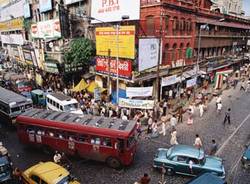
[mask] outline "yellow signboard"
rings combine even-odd
[[[8,20],[10,21],[0,22],[0,31],[5,31],[18,30],[22,30],[23,28],[23,18],[15,18],[17,19]]]
[[[111,57],[115,57],[119,56],[121,58],[125,58],[134,59],[135,55],[135,26],[120,26],[119,28],[118,41],[117,39],[116,28],[114,27],[104,27],[96,28],[96,55],[103,56],[108,56],[108,51],[110,48],[110,55]]]

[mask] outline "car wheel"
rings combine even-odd
[[[166,168],[166,173],[169,177],[170,176],[174,175],[174,170],[171,168]]]
[[[107,165],[112,168],[117,169],[121,168],[122,165],[121,164],[119,160],[113,157],[109,157],[106,161]]]

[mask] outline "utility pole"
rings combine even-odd
[[[107,88],[108,92],[107,90],[108,94],[107,92],[108,96],[108,101],[110,101],[110,74],[111,76],[110,71],[110,59],[111,51],[112,50],[108,49],[108,78],[107,85],[108,83]]]
[[[160,23],[159,38],[159,48],[158,57],[157,70],[157,74],[156,89],[156,98],[159,103],[161,97],[160,96],[160,91],[162,91],[158,89],[160,89],[160,64],[162,63],[160,63],[162,55],[161,53],[162,51],[161,45],[162,39],[162,15],[163,17],[162,13],[162,9],[160,12]]]

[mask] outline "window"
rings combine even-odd
[[[59,109],[59,104],[57,102],[56,105],[57,109]]]
[[[186,164],[187,160],[187,157],[183,156],[178,156],[177,159],[178,162],[185,162]]]
[[[177,29],[178,25],[177,27],[178,22],[178,18],[176,17],[174,17],[173,20],[173,29],[174,31],[177,30]]]
[[[194,164],[198,165],[199,164],[199,160],[194,158],[189,158],[188,161],[189,163],[190,159],[193,163]]]
[[[11,108],[11,112],[13,113],[14,112],[19,112],[21,110],[20,107],[13,107],[15,108]]]
[[[40,178],[38,176],[34,175],[32,175],[31,178],[36,184],[40,184]]]
[[[60,110],[64,111],[63,110],[63,108],[60,104]]]
[[[169,54],[169,44],[167,44],[169,43],[165,44],[164,55],[164,60],[167,61],[168,61],[170,57],[169,56],[170,52]]]
[[[185,19],[183,18],[181,18],[180,25],[180,30],[183,31],[185,30]]]
[[[154,16],[147,16],[146,19],[146,31],[148,35],[153,35],[154,33],[155,28],[154,21]]]
[[[103,145],[108,147],[112,147],[112,143],[110,138],[103,138]]]
[[[172,61],[174,61],[176,60],[176,50],[177,44],[175,43],[173,44],[172,55],[172,59],[171,57]]]
[[[95,137],[91,138],[91,144],[95,144],[100,145],[101,141],[102,140],[98,137]]]
[[[169,16],[165,16],[165,32],[168,33],[169,25]]]
[[[88,136],[86,135],[80,135],[79,138],[79,142],[88,142]]]
[[[182,43],[180,44],[179,53],[179,59],[182,59],[183,57],[183,48],[184,44]]]

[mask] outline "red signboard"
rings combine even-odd
[[[123,60],[119,59],[119,65],[118,73],[120,78],[131,79],[132,73],[132,61],[130,60]],[[109,60],[108,58],[104,58],[98,57],[96,59],[96,72],[99,73],[108,74],[109,72]],[[117,70],[116,59],[112,58],[113,59],[110,59],[110,75],[115,76],[117,76]]]

